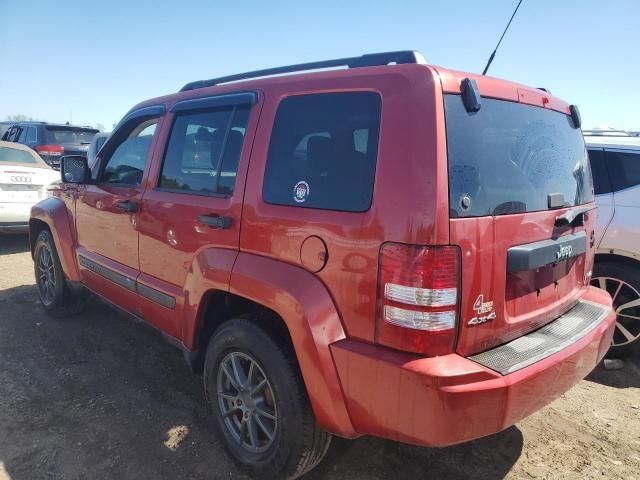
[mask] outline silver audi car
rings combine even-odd
[[[38,154],[27,146],[11,142],[0,141],[0,234],[9,233],[20,233],[28,231],[28,227],[31,207],[43,199],[50,195],[50,189],[60,180],[60,173],[54,170],[42,160]]]
[[[591,284],[606,290],[611,294],[617,314],[617,321],[612,346],[609,352],[609,357],[622,357],[640,348],[640,137],[633,136],[623,131],[584,131],[593,174],[597,206],[596,237],[596,260]]]

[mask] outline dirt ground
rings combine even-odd
[[[200,377],[191,373],[177,350],[165,343],[153,329],[133,320],[94,300],[84,314],[72,319],[56,320],[46,317],[39,305],[33,279],[33,268],[24,236],[0,237],[0,480],[13,479],[244,479],[209,428]],[[460,446],[443,449],[418,448],[374,438],[362,438],[351,442],[335,438],[324,462],[305,479],[461,479],[465,478],[616,479],[640,479],[640,354],[625,362],[623,370],[608,371],[599,366],[588,378],[551,405],[504,432]]]

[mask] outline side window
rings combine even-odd
[[[376,165],[380,120],[381,100],[378,94],[371,92],[343,93],[313,94],[288,97],[281,102],[277,111],[268,153],[263,192],[263,198],[266,203],[342,211],[362,212],[370,209]]]
[[[26,139],[26,143],[36,143],[37,141],[37,129],[34,127],[28,127],[27,130]]]
[[[606,154],[608,168],[612,187],[614,191],[617,191],[636,186],[640,184],[640,153],[627,153],[623,152],[607,151]]]
[[[606,194],[612,191],[610,183],[609,175],[606,163],[604,151],[599,149],[589,149],[588,152],[589,158],[593,176],[594,186],[594,194],[599,195]]]
[[[22,143],[26,143],[26,137],[27,127],[21,127],[18,135],[16,138],[16,141]]]
[[[21,127],[14,126],[9,132],[8,139],[8,141],[17,142],[20,135],[22,131]]]
[[[166,190],[207,195],[231,195],[235,189],[236,176],[250,110],[249,106],[238,106],[194,111],[176,114],[166,150],[158,187]]]
[[[157,118],[148,120],[135,127],[125,140],[120,143],[105,161],[105,165],[100,178],[100,183],[122,184],[135,186],[139,186],[142,180],[144,170],[147,160],[149,150],[158,120]]]
[[[10,127],[7,131],[3,136],[3,140],[8,141],[12,141],[16,131],[16,127]]]

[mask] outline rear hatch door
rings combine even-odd
[[[582,134],[569,115],[547,108],[504,100],[483,98],[480,112],[466,112],[460,95],[445,94],[450,204],[450,241],[462,249],[462,294],[457,352],[467,356],[510,341],[550,322],[572,307],[579,299],[589,280],[593,256],[593,192],[591,176]]]

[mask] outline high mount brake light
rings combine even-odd
[[[457,247],[449,246],[417,246],[388,243],[381,248],[378,291],[378,315],[376,329],[376,342],[396,349],[433,356],[447,354],[453,351],[456,332],[459,292],[460,255]]]

